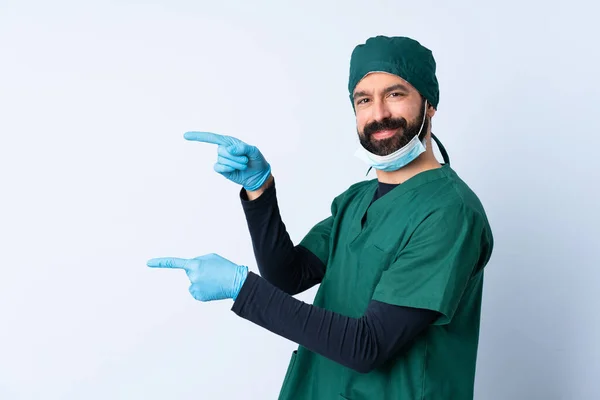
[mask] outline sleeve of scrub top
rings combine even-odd
[[[414,232],[410,240],[400,252],[393,263],[384,270],[374,292],[372,299],[396,305],[434,310],[443,315],[434,324],[442,325],[450,322],[465,289],[474,273],[478,271],[482,249],[486,242],[484,224],[481,215],[461,204],[436,210],[420,223]]]
[[[376,301],[371,301],[364,315],[359,318],[353,318],[303,302],[282,291],[256,274],[250,271],[231,310],[241,317],[327,358],[359,372],[366,373],[378,367],[407,347],[419,334],[440,315],[433,311],[392,305]]]
[[[294,246],[281,217],[276,195],[275,181],[268,187],[262,195],[250,202],[244,189],[240,191],[240,196],[252,242],[257,265],[262,277],[272,284],[289,294],[294,295],[302,292],[321,282],[325,273],[325,264],[319,261],[317,256],[301,245]],[[327,229],[322,227],[321,234],[326,235],[323,231]]]

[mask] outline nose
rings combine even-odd
[[[374,100],[371,108],[372,112],[372,119],[376,121],[380,121],[386,118],[392,117],[391,116],[391,114],[385,102],[378,99]]]

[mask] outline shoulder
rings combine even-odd
[[[490,227],[485,208],[479,197],[469,185],[461,178],[457,172],[450,168],[446,171],[447,179],[446,195],[447,201],[439,204],[444,207],[448,212],[457,214],[466,218],[475,219],[485,225],[483,226]]]
[[[486,213],[482,203],[477,195],[465,181],[452,169],[448,166],[444,166],[441,170],[437,171],[433,178],[424,184],[417,187],[409,198],[413,205],[412,209],[414,218],[419,219],[423,219],[428,217],[432,214],[438,215],[443,214],[449,217],[453,215],[458,218],[460,216],[468,217],[474,215],[482,217],[487,220]]]
[[[429,181],[415,188],[409,196],[404,196],[401,200],[403,204],[390,211],[398,219],[407,213],[408,232],[417,230],[422,233],[429,231],[428,234],[435,235],[435,232],[442,232],[444,227],[456,229],[470,228],[481,231],[491,236],[491,231],[485,209],[479,198],[467,183],[450,167],[446,166],[441,170],[437,171]]]
[[[462,237],[470,237],[484,247],[487,253],[491,253],[494,242],[492,231],[484,206],[475,192],[459,176],[455,171],[448,169],[446,178],[439,181],[435,196],[430,197],[431,201],[423,205],[422,212],[414,214],[413,228],[426,236],[435,237],[443,237],[455,241]]]

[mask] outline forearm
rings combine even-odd
[[[282,220],[277,202],[275,184],[272,176],[263,187],[255,192],[241,191],[240,196],[246,218],[256,260],[261,276],[277,287],[292,295],[303,291],[320,282],[324,274],[325,267],[320,260],[305,249],[294,245]]]
[[[247,278],[232,309],[237,315],[301,345],[312,351],[357,371],[365,373],[377,367],[393,356],[436,318],[437,314],[433,311],[413,309],[372,302],[364,316],[357,318],[352,318],[308,304],[296,299],[270,284],[256,274],[250,273]]]

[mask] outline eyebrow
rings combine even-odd
[[[407,86],[400,84],[394,84],[384,89],[383,93],[388,93],[392,91],[399,90],[406,92],[410,92]],[[359,91],[354,93],[354,97],[355,99],[359,97],[367,96],[369,94],[365,91]]]

